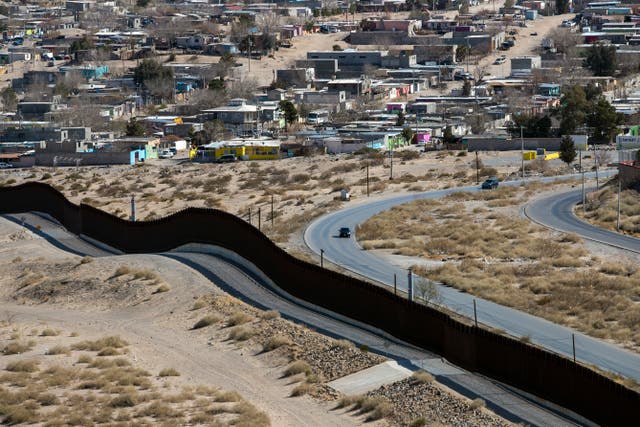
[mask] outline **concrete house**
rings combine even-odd
[[[226,106],[206,110],[202,110],[200,116],[204,121],[215,120],[219,120],[224,123],[225,129],[236,135],[247,135],[259,131],[258,126],[259,122],[258,117],[258,105],[249,105],[245,99],[232,99]]]

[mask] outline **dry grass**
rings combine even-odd
[[[191,310],[196,311],[205,307],[206,307],[207,303],[204,299],[199,298],[199,299],[195,301],[193,306]]]
[[[280,317],[280,313],[276,310],[268,310],[263,312],[262,312],[260,317],[264,320],[271,320],[276,319]]]
[[[483,399],[479,398],[476,398],[471,402],[469,406],[470,410],[478,410],[483,408],[486,407],[486,403]]]
[[[202,318],[193,325],[192,329],[194,330],[203,328],[217,323],[221,321],[223,319],[219,315],[211,314]]]
[[[40,336],[58,336],[60,332],[52,329],[47,328],[49,329],[45,329],[41,332]]]
[[[252,337],[256,334],[256,330],[253,328],[240,325],[242,326],[237,326],[231,329],[228,336],[228,339],[236,341],[246,341]]]
[[[21,360],[19,361],[11,362],[7,364],[5,370],[12,372],[29,372],[29,373],[37,371],[39,368],[39,363],[34,360]]]
[[[93,341],[83,341],[73,345],[71,349],[76,350],[95,351],[93,352],[101,351],[107,348],[111,347],[115,349],[122,348],[129,346],[127,342],[118,336],[109,336]]]
[[[235,326],[244,324],[250,322],[252,319],[252,317],[245,313],[241,311],[236,311],[231,315],[227,321],[227,325],[230,326]]]
[[[292,397],[296,397],[313,393],[314,387],[312,384],[305,382],[302,383],[297,385],[291,392],[290,396]]]
[[[71,350],[67,347],[61,345],[57,345],[47,350],[46,355],[58,355],[62,354],[69,355]]]
[[[35,341],[30,341],[26,342],[13,342],[6,345],[3,350],[2,353],[6,355],[20,354],[31,350],[35,345]]]
[[[159,373],[159,376],[162,377],[176,376],[180,376],[180,374],[176,369],[172,368],[164,368],[166,369],[162,369]]]
[[[434,379],[433,375],[430,374],[430,373],[423,370],[415,371],[412,375],[412,379],[418,383],[427,384],[433,383]]]
[[[263,352],[268,352],[274,350],[283,346],[288,346],[292,345],[292,341],[288,337],[281,335],[275,335],[270,337],[263,347]]]
[[[284,372],[284,376],[287,377],[304,373],[306,376],[312,373],[310,365],[306,362],[299,360],[289,365]]]

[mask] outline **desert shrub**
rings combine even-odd
[[[166,369],[162,369],[159,373],[160,378],[161,377],[176,376],[180,376],[180,374],[176,369],[172,368],[164,368]]]
[[[88,355],[83,355],[79,356],[76,363],[83,364],[87,364],[92,362],[92,358]]]
[[[287,377],[303,373],[307,375],[312,372],[310,365],[303,361],[299,360],[292,363],[284,372],[284,376]]]
[[[207,304],[205,300],[203,299],[199,299],[195,301],[193,306],[192,309],[193,310],[195,311],[205,307]]]
[[[387,401],[383,401],[378,403],[366,419],[369,422],[381,419],[390,416],[393,412],[393,405]]]
[[[344,339],[340,339],[342,340],[336,340],[332,342],[331,347],[334,348],[347,349],[354,348],[355,346],[351,341]]]
[[[50,406],[58,404],[59,400],[58,399],[54,394],[50,393],[41,393],[36,399],[36,401],[42,406]]]
[[[116,269],[113,275],[113,277],[117,277],[129,274],[131,273],[131,269],[129,267],[125,266],[121,266]]]
[[[340,409],[348,407],[354,405],[358,400],[364,398],[361,396],[343,396],[338,402],[335,409]]]
[[[39,363],[34,360],[19,360],[21,361],[16,361],[8,363],[5,370],[12,372],[34,372],[38,370]]]
[[[476,398],[470,403],[469,408],[472,410],[478,410],[485,407],[486,406],[486,402],[482,399],[480,398]]]
[[[80,260],[80,264],[87,264],[93,262],[93,258],[89,256],[85,256]]]
[[[252,320],[251,316],[241,311],[235,311],[230,317],[227,322],[228,327],[229,326],[235,326],[244,324]]]
[[[69,354],[70,352],[69,348],[64,346],[58,345],[55,346],[47,350],[46,355],[54,355],[65,354]]]
[[[93,341],[83,341],[72,346],[72,349],[76,350],[95,351],[100,351],[108,347],[118,348],[122,348],[128,346],[128,342],[127,342],[118,336],[109,336]]]
[[[167,284],[162,284],[153,292],[156,293],[162,293],[167,292],[171,289],[170,288]]]
[[[230,330],[228,338],[231,340],[240,341],[245,341],[255,335],[256,331],[252,328],[244,326],[237,326]]]
[[[6,412],[6,416],[3,421],[3,424],[9,425],[24,424],[29,424],[33,423],[38,419],[38,415],[34,410],[25,408],[20,406],[10,407]]]
[[[198,329],[206,327],[219,322],[223,319],[221,317],[217,315],[212,314],[206,316],[202,318],[197,322],[196,322],[192,328],[193,330]]]
[[[113,356],[118,355],[120,354],[118,350],[112,347],[105,347],[105,348],[98,352],[97,355],[98,356]]]
[[[262,313],[261,314],[261,318],[265,320],[270,320],[275,319],[280,317],[280,313],[276,310],[269,310]]]
[[[291,340],[287,337],[280,335],[275,335],[270,337],[263,347],[263,351],[268,352],[276,349],[283,346],[288,346],[292,344]]]
[[[420,417],[416,418],[409,423],[408,427],[423,427],[427,425],[427,419],[424,417]]]
[[[218,402],[237,402],[241,400],[242,399],[240,395],[236,392],[232,391],[224,391],[226,392],[221,392],[216,395],[215,397],[215,401]]]
[[[133,407],[137,404],[137,397],[131,393],[127,393],[115,397],[109,402],[109,406],[114,408]]]
[[[43,336],[58,336],[59,334],[59,332],[55,330],[51,329],[48,328],[48,329],[43,330],[40,335]]]
[[[434,381],[434,377],[430,373],[423,370],[417,370],[419,371],[415,371],[412,375],[412,379],[417,382],[420,383],[428,384],[433,382]]]
[[[32,340],[28,342],[13,342],[6,345],[3,350],[3,354],[7,355],[11,355],[24,353],[32,349],[35,344]]]
[[[290,395],[292,397],[296,397],[308,394],[312,392],[314,388],[314,386],[313,385],[306,382],[305,382],[296,386],[292,391]]]

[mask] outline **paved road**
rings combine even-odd
[[[473,318],[473,302],[476,301],[478,322],[502,330],[516,337],[528,337],[531,341],[552,351],[569,357],[573,357],[572,342],[572,335],[575,335],[576,357],[581,362],[593,364],[599,367],[640,381],[640,355],[590,337],[566,327],[558,325],[538,317],[479,298],[446,286],[438,285],[439,293],[443,304],[450,309],[469,318]],[[361,248],[354,237],[347,239],[336,237],[338,227],[347,226],[355,230],[356,226],[376,214],[397,205],[419,199],[440,198],[456,191],[479,191],[478,187],[474,186],[389,197],[358,205],[323,216],[311,224],[305,232],[305,241],[314,252],[319,253],[323,248],[325,258],[345,268],[388,286],[393,286],[394,274],[397,278],[398,289],[406,291],[408,272]],[[541,202],[538,209],[544,213],[545,205]],[[609,172],[601,173],[601,176],[612,174]],[[518,183],[506,183],[502,185],[515,185]]]
[[[472,399],[480,396],[487,402],[487,406],[508,420],[535,426],[569,426],[591,424],[575,415],[570,420],[568,415],[561,415],[556,411],[541,406],[520,393],[482,376],[468,372],[448,363],[437,355],[398,340],[384,332],[299,300],[278,288],[247,262],[225,255],[224,250],[204,245],[198,247],[184,247],[162,255],[177,260],[198,271],[227,292],[261,308],[278,310],[284,317],[298,321],[330,336],[347,339],[361,345],[367,345],[371,350],[396,360],[401,365],[413,370],[421,368],[431,372],[439,382]],[[77,254],[97,257],[115,255],[107,248],[99,247],[79,238],[44,216],[30,213],[1,216],[7,219],[22,224],[59,248]]]
[[[607,230],[594,226],[583,221],[576,217],[573,212],[574,206],[582,200],[582,190],[575,190],[558,194],[532,202],[525,207],[525,215],[534,221],[542,225],[556,230],[575,233],[586,239],[602,243],[634,252],[640,253],[640,239]]]

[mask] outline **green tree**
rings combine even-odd
[[[159,63],[152,59],[144,59],[134,70],[134,74],[133,79],[137,86],[144,86],[146,82],[155,81],[165,81],[172,86],[173,82],[173,70],[168,67],[164,67]]]
[[[577,153],[575,147],[574,141],[569,135],[562,137],[560,147],[560,159],[568,165],[576,159]]]
[[[457,138],[453,135],[452,131],[451,126],[446,126],[443,132],[442,142],[445,144],[454,144],[457,140]]]
[[[610,143],[618,132],[618,126],[624,123],[624,114],[616,112],[615,108],[603,97],[600,97],[597,102],[594,103],[592,108],[587,117],[587,125],[592,129],[591,136],[598,141]]]
[[[396,126],[403,126],[406,120],[405,121],[405,116],[404,112],[400,111],[397,116],[396,122]]]
[[[506,8],[510,8],[514,7],[515,2],[513,1],[515,0],[506,0],[504,4],[505,9]]]
[[[12,111],[16,110],[17,106],[18,100],[16,93],[11,87],[7,87],[0,92],[0,97],[5,111]]]
[[[402,131],[402,136],[408,143],[412,143],[414,137],[414,133],[410,127],[406,126],[405,126]]]
[[[612,45],[604,45],[600,43],[596,43],[591,46],[587,53],[587,55],[583,62],[583,67],[590,69],[594,74],[596,76],[613,76],[618,66],[616,47]]]
[[[148,6],[151,2],[151,0],[136,0],[136,6],[139,7],[144,8]]]
[[[140,137],[144,136],[145,132],[145,129],[135,118],[131,118],[127,124],[126,127],[126,134],[127,136],[136,137]]]
[[[578,85],[563,87],[563,93],[560,102],[560,121],[559,130],[561,135],[574,134],[577,128],[584,125],[590,105],[587,98],[587,94],[582,86]]]
[[[225,83],[223,78],[221,77],[217,77],[219,78],[212,79],[208,84],[208,86],[209,90],[220,91],[224,91],[225,89]]]
[[[83,38],[75,40],[72,42],[69,48],[69,52],[73,54],[79,51],[88,50],[92,48],[93,48],[93,43],[90,38],[84,37]]]
[[[280,110],[283,112],[285,120],[286,126],[288,128],[290,124],[295,123],[298,118],[298,114],[297,110],[295,106],[291,101],[287,100],[282,100],[284,101],[280,101],[279,106]]]
[[[467,97],[471,95],[471,91],[472,87],[470,82],[469,80],[465,80],[462,87],[462,96],[463,96]]]
[[[569,13],[569,0],[556,0],[555,3],[556,9],[556,13],[558,14],[562,14]]]
[[[512,122],[508,125],[508,130],[513,137],[519,137],[521,133],[520,127],[522,126],[522,136],[528,138],[546,138],[550,136],[551,127],[552,123],[550,117],[546,115],[531,115],[522,114],[514,116]]]

